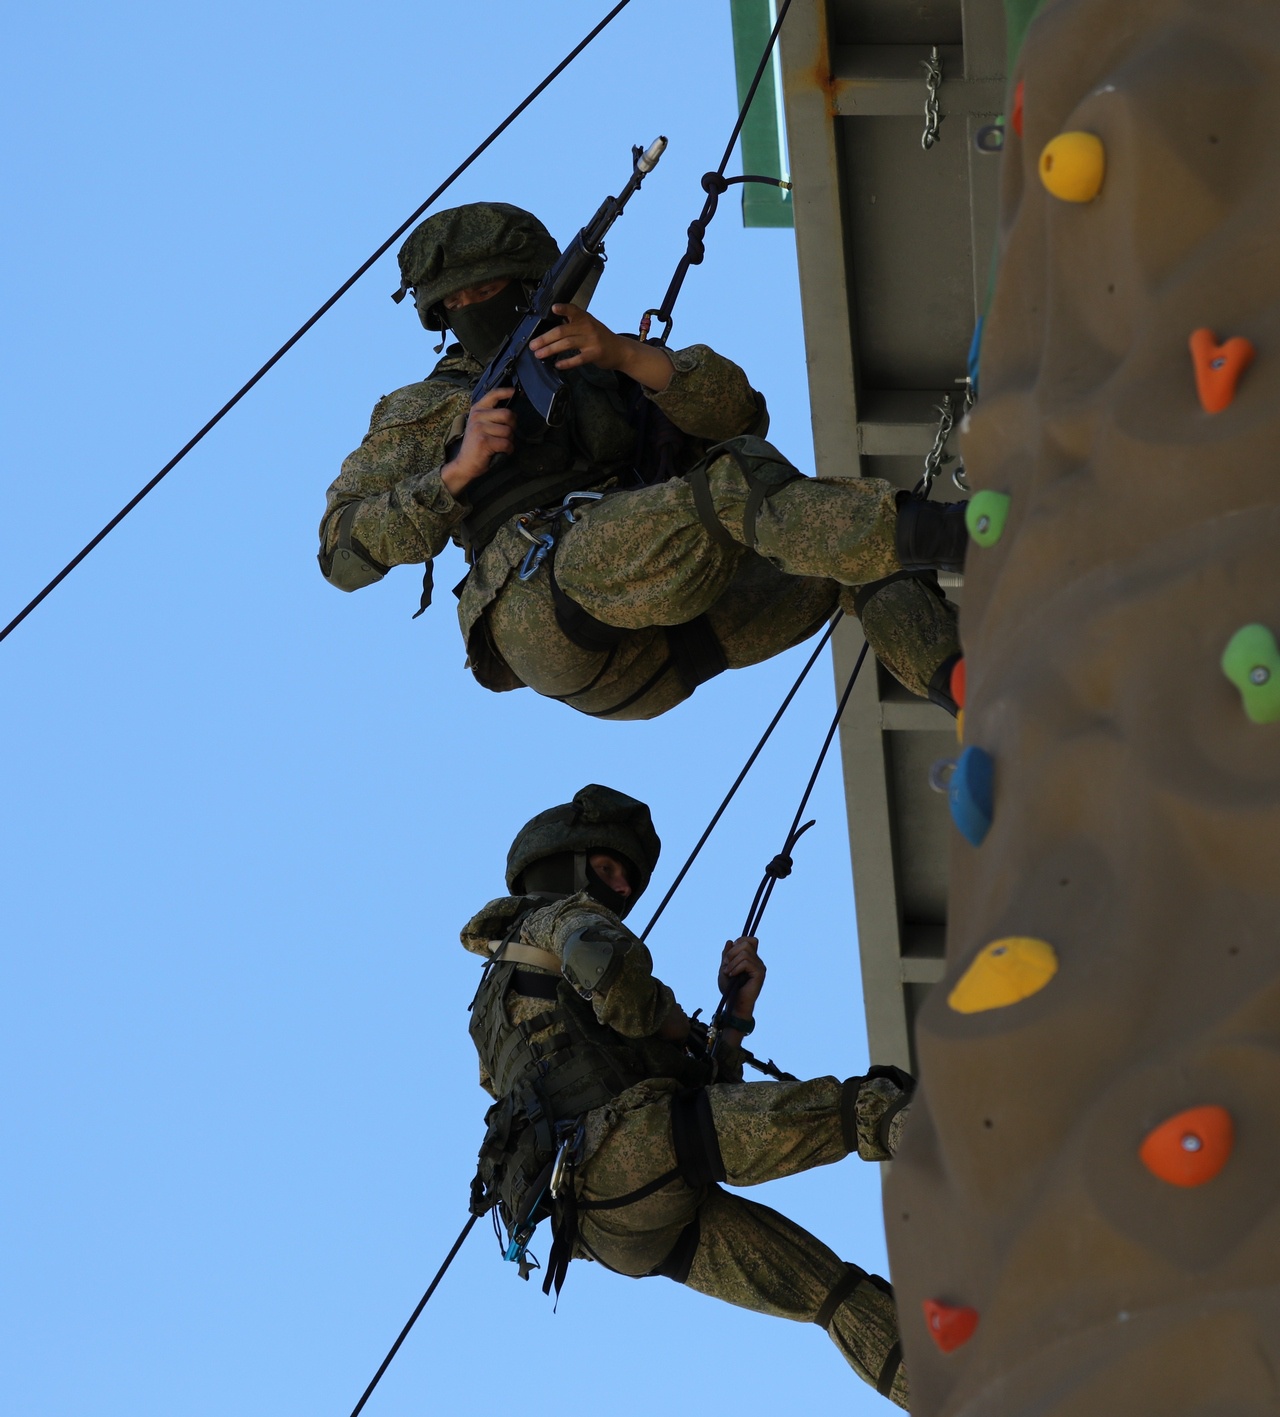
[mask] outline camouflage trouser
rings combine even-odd
[[[853,614],[856,589],[897,573],[895,489],[887,482],[869,479],[817,480],[800,476],[785,462],[761,463],[761,475],[749,478],[736,457],[724,453],[709,464],[702,482],[704,521],[694,495],[700,473],[641,489],[613,493],[577,512],[577,522],[562,533],[554,558],[554,576],[564,593],[601,623],[631,632],[610,649],[586,649],[567,638],[556,619],[548,564],[523,583],[513,576],[489,610],[489,631],[501,656],[525,684],[584,712],[619,719],[653,718],[687,698],[693,689],[675,666],[664,627],[685,625],[705,614],[731,669],[764,661],[812,635],[839,606]],[[917,579],[892,581],[860,607],[862,623],[874,653],[911,692],[924,696],[938,667],[959,650],[954,609]],[[741,439],[735,444],[779,456],[759,439]]]
[[[643,1198],[616,1208],[594,1208],[659,1180],[679,1164],[672,1129],[672,1100],[679,1086],[666,1079],[639,1084],[587,1118],[586,1160],[577,1170],[579,1254],[632,1277],[665,1274],[699,1291],[758,1312],[822,1325],[856,1373],[906,1408],[908,1388],[898,1340],[897,1316],[891,1292],[883,1281],[841,1261],[826,1245],[779,1213],[721,1189],[710,1180],[697,1186],[678,1176]],[[721,1164],[713,1171],[732,1185],[752,1185],[839,1160],[849,1154],[848,1119],[842,1120],[843,1085],[832,1076],[803,1082],[714,1085],[705,1089]],[[857,1150],[871,1160],[888,1156],[874,1140],[880,1115],[901,1095],[892,1083],[863,1081],[857,1095]],[[895,1117],[888,1136],[893,1150],[905,1111]]]

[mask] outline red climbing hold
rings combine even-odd
[[[1234,1145],[1234,1126],[1230,1114],[1222,1106],[1206,1105],[1192,1108],[1174,1115],[1150,1132],[1140,1148],[1140,1158],[1151,1174],[1172,1185],[1190,1188],[1206,1183],[1219,1173],[1227,1163]]]
[[[950,1353],[964,1344],[973,1336],[979,1321],[978,1311],[970,1307],[950,1305],[936,1300],[926,1299],[922,1305],[930,1334],[941,1351],[945,1353]]]
[[[1011,120],[1012,126],[1016,135],[1020,138],[1023,136],[1024,110],[1024,81],[1020,80],[1015,87]]]
[[[1239,380],[1256,356],[1255,346],[1247,339],[1239,336],[1228,339],[1224,344],[1218,346],[1214,333],[1207,328],[1199,328],[1191,334],[1189,344],[1193,359],[1198,397],[1206,413],[1216,414],[1225,410],[1233,401]]]
[[[959,708],[963,709],[965,705],[966,681],[965,659],[962,657],[957,660],[951,671],[949,686],[950,696]]]

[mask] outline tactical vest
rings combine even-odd
[[[457,530],[472,560],[506,521],[519,512],[558,505],[569,492],[592,489],[621,476],[633,485],[644,479],[637,472],[639,445],[636,386],[615,373],[588,366],[564,372],[571,396],[569,417],[559,427],[548,427],[520,395],[513,403],[517,418],[515,451],[467,487],[466,498],[472,508]]]
[[[558,1131],[647,1077],[671,1077],[692,1088],[710,1081],[710,1065],[659,1039],[629,1040],[597,1020],[591,1002],[579,996],[563,978],[532,971],[515,962],[501,960],[489,965],[473,1004],[469,1032],[499,1100],[486,1113],[486,1134],[480,1150],[478,1176],[490,1205],[500,1199],[507,1228],[531,1227],[551,1212],[545,1185],[558,1144]],[[511,1024],[503,1002],[509,992],[546,999],[547,1010],[519,1024]]]

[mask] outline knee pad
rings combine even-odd
[[[911,1101],[916,1085],[915,1079],[904,1070],[893,1066],[878,1065],[870,1068],[866,1075],[847,1079],[842,1086],[840,1110],[843,1140],[849,1152],[856,1152],[863,1160],[889,1160],[892,1155],[889,1140],[891,1124],[895,1118]],[[863,1099],[863,1090],[866,1084],[878,1079],[885,1079],[896,1088],[898,1095],[887,1099],[875,1117],[860,1117],[859,1102],[878,1103],[882,1100],[872,1091]],[[868,1105],[865,1110],[869,1114],[877,1109]]]
[[[757,542],[756,523],[761,505],[770,494],[804,476],[762,437],[742,436],[713,447],[686,476],[693,493],[694,503],[700,520],[712,539],[722,546],[736,547],[740,544],[725,527],[716,513],[709,483],[709,468],[718,458],[727,455],[734,459],[749,489],[743,516],[743,543],[754,551]]]

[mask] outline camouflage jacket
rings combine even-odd
[[[330,486],[320,532],[321,568],[328,566],[337,546],[340,524],[381,566],[430,563],[451,540],[463,546],[460,528],[471,507],[448,492],[440,478],[448,446],[461,435],[470,406],[470,391],[483,369],[458,344],[451,345],[428,378],[384,396],[375,407],[366,439],[344,462],[339,476]],[[667,390],[646,395],[689,440],[694,459],[710,445],[749,432],[762,433],[768,427],[764,398],[752,389],[742,369],[702,344],[670,353],[675,372]],[[530,544],[517,530],[517,515],[512,515],[474,559],[459,593],[459,621],[468,650],[468,665],[484,687],[499,691],[523,686],[499,657],[483,631],[482,618],[528,550]]]
[[[594,924],[609,927],[623,953],[622,965],[605,993],[591,996],[596,1018],[622,1037],[641,1044],[656,1077],[666,1076],[676,1046],[657,1037],[658,1031],[677,1004],[673,990],[654,975],[652,956],[645,943],[629,931],[617,916],[584,892],[536,908],[523,919],[513,940],[563,959],[564,944],[577,932]],[[530,904],[529,897],[505,896],[491,901],[462,928],[460,938],[465,949],[487,960],[493,956],[520,915]],[[506,1005],[511,1023],[518,1024],[547,1011],[546,1000],[511,994]],[[742,1074],[741,1051],[725,1043],[720,1050],[718,1076],[721,1081],[740,1081]],[[490,1079],[482,1066],[480,1081],[485,1090],[496,1096]]]

